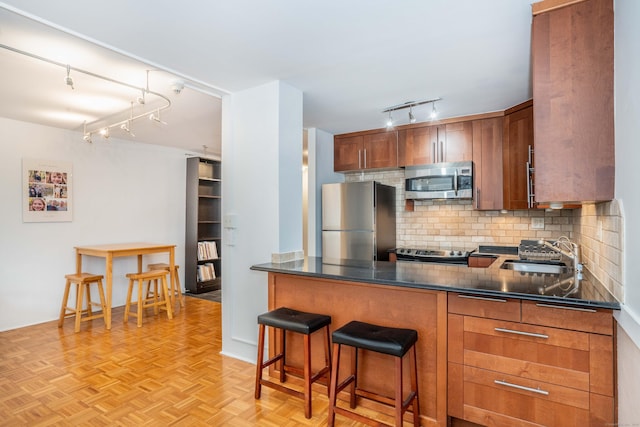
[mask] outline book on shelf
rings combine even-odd
[[[199,265],[197,271],[198,281],[207,281],[216,279],[215,267],[214,267],[213,263],[204,263],[206,264]]]
[[[218,259],[218,255],[217,246],[215,241],[203,241],[198,243],[198,260]]]

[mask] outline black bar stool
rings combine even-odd
[[[262,385],[278,390],[303,399],[305,403],[305,417],[310,419],[312,414],[311,395],[311,385],[322,377],[326,377],[328,389],[331,370],[330,337],[329,326],[331,322],[331,317],[326,315],[303,312],[284,307],[282,307],[258,316],[259,331],[258,350],[256,369],[255,398],[259,400]],[[304,360],[302,369],[286,365],[286,331],[303,334]],[[325,366],[316,373],[312,375],[311,366],[311,333],[324,328],[326,336],[325,347]],[[264,362],[264,350],[265,330],[268,325],[278,331],[280,347],[274,357]],[[286,381],[286,372],[291,372],[304,377],[304,391],[302,392],[280,385]],[[261,377],[263,369],[277,362],[280,362],[280,384]]]
[[[369,425],[385,425],[376,421],[350,410],[338,407],[336,403],[338,393],[350,385],[350,406],[352,410],[356,407],[356,396],[366,398],[395,407],[395,420],[396,426],[402,426],[403,415],[412,404],[414,426],[420,426],[419,412],[416,351],[415,344],[418,340],[417,331],[411,329],[391,328],[355,321],[353,321],[334,331],[332,335],[333,347],[333,356],[329,408],[328,426],[333,426],[335,421],[335,415],[339,414]],[[395,398],[391,398],[358,388],[357,378],[358,368],[358,349],[366,350],[390,355],[395,357]],[[342,345],[352,346],[351,373],[342,383],[338,384],[340,352]],[[403,357],[409,352],[411,390],[406,399],[403,399]]]

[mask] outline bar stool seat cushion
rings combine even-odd
[[[258,324],[262,324],[273,327],[291,331],[303,334],[310,334],[331,323],[331,317],[326,315],[304,312],[299,311],[285,307],[281,307],[258,316]]]
[[[332,339],[333,343],[342,344],[390,355],[398,357],[402,357],[417,341],[418,335],[416,330],[408,329],[385,327],[357,321],[351,321],[351,322],[334,331],[332,335]]]

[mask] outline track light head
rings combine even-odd
[[[180,80],[172,80],[171,83],[171,87],[172,91],[176,94],[180,94],[182,90],[183,90],[185,85],[184,81]]]
[[[128,121],[126,122],[121,124],[120,128],[124,131],[126,132],[133,137],[135,137],[135,134],[131,131],[130,126],[130,121]]]
[[[102,129],[101,128],[100,133],[103,137],[103,138],[108,139],[110,136],[110,132],[108,127],[106,127]]]
[[[67,74],[65,78],[65,81],[66,85],[70,86],[73,91],[74,88],[74,83],[72,78],[70,75],[70,65],[67,65]]]
[[[409,119],[410,123],[415,123],[416,121],[416,119],[412,111],[412,107],[410,107],[409,114]]]
[[[92,142],[91,134],[89,133],[85,133],[83,137],[84,141],[89,143],[93,143]]]
[[[432,120],[436,118],[438,114],[438,113],[435,106],[435,100],[432,104],[432,110],[430,114],[430,117]]]

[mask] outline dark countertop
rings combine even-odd
[[[541,293],[541,288],[573,275],[540,275],[524,274],[500,268],[503,260],[515,258],[510,255],[497,255],[498,259],[488,268],[471,268],[464,265],[450,265],[416,262],[388,262],[384,261],[358,262],[348,261],[341,265],[323,263],[322,257],[308,257],[303,260],[281,263],[266,263],[252,266],[250,270],[289,274],[346,281],[362,282],[404,287],[461,292],[478,295],[506,297],[592,307],[620,309],[620,303],[597,281],[581,280],[579,291],[566,297],[560,286],[551,291]]]

